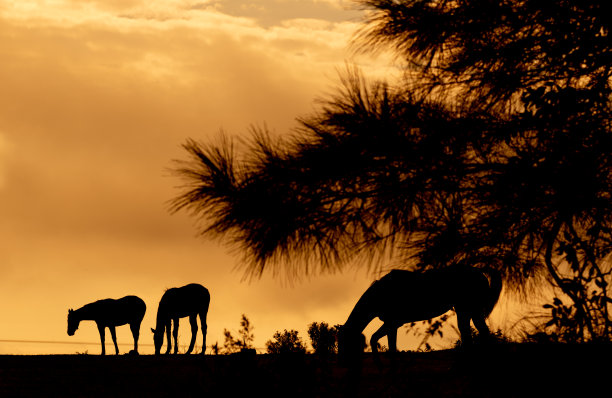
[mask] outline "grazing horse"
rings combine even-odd
[[[109,328],[116,352],[119,355],[115,328],[122,325],[129,324],[134,340],[134,346],[133,353],[138,354],[138,342],[140,330],[140,326],[146,310],[146,305],[143,300],[136,296],[131,295],[118,299],[103,299],[85,305],[77,310],[69,309],[68,314],[68,327],[67,332],[69,336],[73,336],[78,328],[81,320],[91,320],[95,321],[100,335],[102,350],[101,354],[105,356],[105,327]]]
[[[372,284],[360,298],[339,333],[338,340],[339,355],[344,362],[351,359],[355,359],[354,355],[363,350],[364,345],[362,331],[376,316],[384,323],[372,336],[370,342],[372,351],[376,356],[378,351],[377,344],[382,337],[387,336],[390,353],[397,351],[397,329],[407,323],[434,318],[454,308],[457,314],[458,325],[463,345],[468,347],[472,341],[470,321],[473,321],[481,336],[489,336],[489,330],[485,321],[498,300],[502,286],[501,276],[498,271],[491,269],[484,270],[465,266],[452,266],[447,268],[422,272],[414,272],[403,270],[393,270]]]
[[[152,330],[154,337],[155,355],[160,354],[164,333],[167,332],[167,347],[166,354],[170,353],[172,344],[170,331],[172,321],[174,324],[173,332],[174,342],[174,353],[178,354],[178,337],[179,319],[185,317],[189,317],[192,335],[190,345],[186,353],[190,354],[194,347],[198,329],[197,318],[199,315],[203,337],[202,354],[204,354],[206,349],[206,338],[207,328],[206,319],[210,301],[210,295],[208,290],[200,284],[189,284],[185,286],[177,288],[171,288],[165,291],[159,303],[157,315],[156,328]]]

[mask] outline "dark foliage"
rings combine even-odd
[[[253,342],[254,340],[253,327],[250,321],[245,314],[242,314],[240,325],[241,326],[237,333],[238,337],[234,337],[230,331],[224,328],[224,340],[223,351],[227,354],[250,350],[253,350]]]
[[[609,1],[601,0],[572,1],[568,0],[541,1],[537,0],[401,0],[357,0],[370,13],[366,25],[356,39],[356,44],[364,49],[390,47],[408,62],[410,74],[421,88],[452,97],[451,101],[461,103],[468,101],[471,107],[497,108],[504,113],[509,105],[521,108],[520,97],[530,90],[557,88],[607,86],[611,59],[609,33],[612,11]]]
[[[315,354],[325,357],[337,353],[337,334],[339,329],[339,325],[331,327],[325,322],[314,322],[309,325],[307,331]]]
[[[291,353],[298,354],[306,354],[306,348],[301,339],[298,335],[298,331],[294,330],[285,331],[282,333],[277,331],[274,335],[272,340],[266,341],[266,349],[269,354],[287,354]]]

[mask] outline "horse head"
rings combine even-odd
[[[366,340],[364,335],[347,329],[344,325],[339,330],[337,335],[338,349],[338,355],[339,363],[346,366],[354,364],[360,360],[360,355],[364,350],[366,346]]]
[[[74,315],[74,311],[71,309],[69,309],[68,314],[68,324],[67,333],[69,336],[73,336],[78,328],[79,326],[80,320],[77,319]]]
[[[164,329],[163,327],[159,327],[156,329],[151,328],[153,335],[155,350],[155,355],[159,355],[161,350],[162,345],[163,343]]]

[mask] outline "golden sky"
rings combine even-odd
[[[94,322],[84,322],[73,337],[66,336],[66,311],[98,299],[136,294],[146,302],[148,308],[141,330],[141,344],[151,344],[157,304],[164,289],[197,281],[211,290],[208,343],[223,342],[223,329],[238,330],[241,313],[247,315],[254,326],[255,346],[262,348],[276,330],[297,329],[306,342],[306,326],[313,321],[343,324],[354,304],[376,275],[350,267],[343,274],[314,277],[289,285],[268,275],[247,283],[235,268],[239,259],[218,243],[197,237],[194,221],[182,213],[169,215],[167,201],[177,195],[179,181],[168,173],[172,160],[186,157],[180,146],[188,137],[206,141],[214,138],[221,129],[232,135],[244,134],[252,124],[265,125],[281,135],[295,127],[295,117],[312,112],[316,100],[336,84],[337,72],[349,58],[367,71],[383,73],[382,63],[354,59],[347,45],[361,15],[343,0],[33,0],[0,0],[0,275],[0,340],[99,341]],[[99,353],[99,346],[0,343],[0,354],[67,353],[82,352]],[[119,342],[132,343],[128,326],[118,328]],[[180,329],[181,343],[187,344],[190,333],[186,319]],[[152,353],[151,346],[143,346],[140,353]]]

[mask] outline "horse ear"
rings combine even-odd
[[[68,312],[69,314],[73,313],[73,309],[69,309]]]

